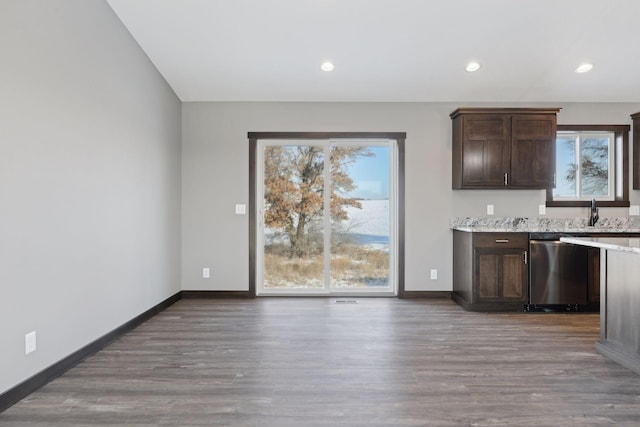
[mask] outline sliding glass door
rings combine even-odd
[[[259,140],[257,148],[257,184],[256,199],[257,213],[256,294],[396,294],[396,184],[396,143],[389,140],[309,140],[293,141]]]

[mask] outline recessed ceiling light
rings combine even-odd
[[[328,72],[334,70],[334,64],[328,61],[322,63],[320,68],[324,71]]]
[[[593,65],[589,63],[586,63],[582,64],[577,68],[575,70],[576,73],[585,73],[589,71],[593,68]]]
[[[474,61],[467,64],[466,68],[465,68],[467,72],[474,72],[480,69],[480,67],[481,67],[479,63]]]

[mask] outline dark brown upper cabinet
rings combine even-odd
[[[510,108],[506,109],[488,108],[459,108],[449,115],[453,121],[452,166],[452,188],[457,189],[539,189],[552,188],[554,184],[555,161],[556,119],[559,108]]]

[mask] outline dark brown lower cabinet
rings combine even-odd
[[[454,230],[453,256],[454,260],[453,281],[453,299],[468,310],[481,311],[523,311],[528,301],[528,233],[471,233]]]
[[[588,277],[587,300],[588,304],[596,304],[600,302],[600,249],[596,248],[588,248]]]
[[[477,283],[477,302],[526,302],[527,298],[527,271],[526,266],[523,262],[524,256],[523,250],[517,249],[494,249],[476,248],[475,253],[475,279]]]

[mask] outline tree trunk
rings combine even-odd
[[[294,236],[290,236],[291,246],[291,255],[296,257],[301,258],[306,255],[304,239],[305,226],[307,221],[307,214],[299,214],[298,220]]]

